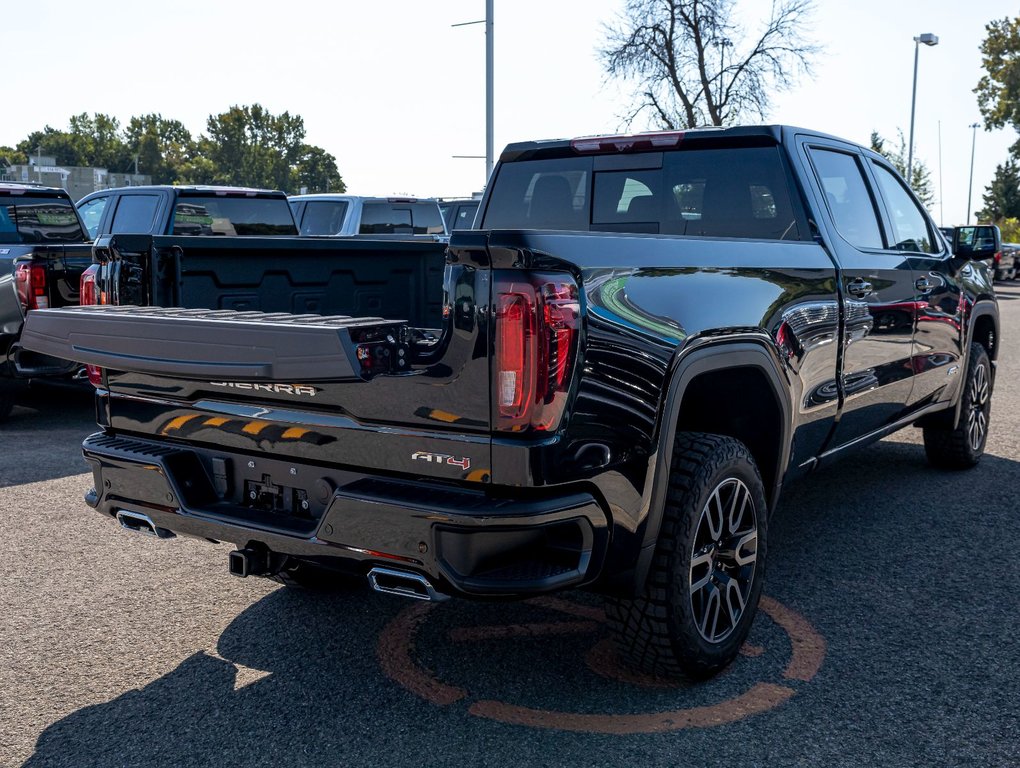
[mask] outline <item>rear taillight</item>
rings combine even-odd
[[[494,285],[495,297],[494,428],[501,431],[551,430],[556,428],[564,411],[576,354],[580,324],[580,310],[577,285],[570,276],[519,272],[503,273],[496,272]]]
[[[25,311],[36,309],[49,309],[46,280],[46,266],[41,264],[21,263],[15,268],[15,281],[20,303]]]
[[[995,264],[997,265],[1001,263],[1002,253],[1001,251],[997,251],[994,255],[993,259]]]
[[[96,264],[92,264],[82,274],[80,280],[79,303],[83,306],[92,306],[104,303],[98,287],[97,276],[100,267]],[[96,387],[102,387],[102,368],[92,365],[85,365],[90,383]]]

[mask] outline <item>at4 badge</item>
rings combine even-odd
[[[457,458],[451,455],[419,451],[412,454],[412,460],[419,460],[431,463],[452,465],[457,466],[466,471],[470,468],[471,464],[470,458],[466,457]]]

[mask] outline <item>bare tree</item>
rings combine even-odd
[[[633,83],[637,87],[630,113],[624,116],[628,124],[647,111],[661,128],[676,129],[707,125],[725,125],[741,119],[765,119],[773,94],[790,88],[801,74],[810,74],[810,63],[818,49],[803,35],[813,7],[811,0],[772,0],[768,17],[754,30],[748,33],[735,18],[735,0],[627,0],[617,23],[606,26],[606,42],[598,52],[609,77]]]

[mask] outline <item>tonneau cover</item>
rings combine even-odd
[[[331,380],[360,378],[351,332],[396,330],[402,322],[382,319],[244,311],[124,306],[73,307],[29,312],[21,342],[29,350],[117,370],[198,379],[224,378],[257,381]]]

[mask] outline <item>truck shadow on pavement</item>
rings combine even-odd
[[[626,675],[606,653],[598,599],[581,592],[558,596],[552,601],[420,604],[359,591],[326,595],[278,589],[237,616],[212,648],[196,652],[166,676],[105,703],[83,708],[45,729],[27,766],[92,766],[533,765],[712,764],[843,764],[848,755],[881,754],[889,764],[958,764],[948,744],[960,744],[980,720],[984,739],[1015,724],[1007,697],[993,694],[999,678],[1007,691],[1020,660],[1003,652],[997,600],[1013,606],[1006,564],[950,571],[1020,534],[1011,491],[1020,481],[1020,463],[988,455],[973,472],[946,474],[927,468],[920,446],[886,441],[792,487],[773,520],[767,595],[808,620],[817,631],[816,674],[788,675],[792,647],[804,642],[770,612],[759,615],[743,653],[726,672],[708,682],[670,684]],[[762,683],[789,692],[765,708],[726,714],[726,706]],[[527,727],[497,714],[517,707],[548,714]],[[659,728],[626,730],[635,716],[650,716]],[[957,616],[967,616],[969,640],[961,650]],[[638,739],[620,734],[684,730]],[[967,504],[960,504],[959,483],[967,483]],[[682,713],[711,711],[708,721]],[[924,730],[923,743],[909,736]]]
[[[64,383],[35,382],[18,386],[14,410],[0,424],[0,487],[60,478],[87,472],[89,467],[81,457],[81,443],[85,436],[97,430],[95,418],[94,391],[88,383]]]

